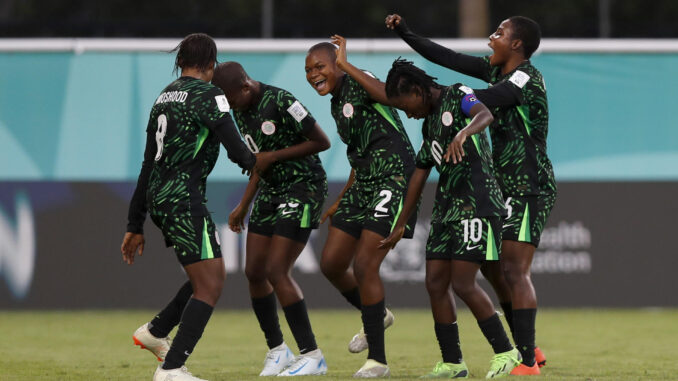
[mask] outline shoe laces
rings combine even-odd
[[[441,362],[437,362],[435,366],[434,365],[433,373],[438,373],[443,370],[444,366],[444,364],[441,360]]]
[[[186,366],[183,366],[179,369],[181,369],[181,372],[186,373],[188,375],[192,376],[192,373],[188,371],[187,367]]]
[[[288,367],[287,369],[292,371],[296,370],[301,367],[304,363],[308,361],[307,357],[302,355],[298,355],[300,356],[295,357]]]
[[[495,354],[490,362],[490,368],[493,369],[498,368],[504,364],[505,363],[510,361],[512,362],[514,361],[512,357],[510,356],[510,352],[503,352],[505,353]]]

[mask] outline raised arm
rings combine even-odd
[[[485,89],[475,89],[473,90],[479,100],[488,107],[497,107],[516,106],[522,104],[523,100],[522,93],[519,88],[509,81],[504,81]]]
[[[426,38],[418,35],[411,31],[405,22],[404,18],[397,14],[387,15],[385,22],[387,28],[393,30],[411,47],[418,53],[428,60],[432,62],[463,74],[471,76],[488,82],[489,78],[487,77],[486,64],[483,58],[462,54],[437,44]]]
[[[331,38],[333,43],[339,47],[336,53],[337,57],[336,62],[338,67],[349,75],[359,83],[366,91],[372,100],[378,103],[390,106],[392,106],[385,92],[385,84],[374,77],[356,67],[347,61],[346,46],[346,39],[339,35],[333,35]]]

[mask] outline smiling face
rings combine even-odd
[[[489,41],[488,46],[493,50],[493,54],[490,57],[490,65],[495,66],[500,66],[507,62],[512,52],[517,46],[518,40],[514,40],[513,37],[511,22],[507,19],[502,22],[494,33],[489,36]]]
[[[338,79],[341,75],[341,72],[336,65],[335,60],[330,53],[322,49],[317,49],[308,53],[305,63],[306,78],[309,84],[317,91],[319,95],[324,96],[333,91],[337,85]]]

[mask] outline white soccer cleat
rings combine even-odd
[[[327,365],[323,355],[319,348],[316,350],[297,356],[286,369],[279,373],[278,376],[294,376],[317,375],[325,375],[327,371]]]
[[[134,343],[142,349],[146,349],[153,353],[157,357],[158,361],[164,361],[165,357],[171,346],[171,339],[169,336],[162,338],[157,338],[151,334],[148,328],[149,323],[146,323],[137,329],[133,335]]]
[[[294,356],[288,347],[284,342],[276,347],[269,350],[264,361],[264,367],[259,376],[273,376],[278,374],[288,366],[294,360]]]
[[[361,327],[360,331],[353,337],[348,346],[349,352],[354,353],[359,353],[367,349],[368,349],[368,345],[365,333],[364,332],[364,327]],[[392,312],[387,308],[385,308],[384,329],[388,328],[393,324],[394,320],[394,316]]]
[[[388,366],[386,365],[371,359],[368,359],[364,365],[352,376],[355,378],[381,378],[390,377],[390,371]]]
[[[189,372],[185,366],[179,368],[167,370],[163,369],[159,365],[155,372],[153,377],[153,381],[209,381],[194,376]]]

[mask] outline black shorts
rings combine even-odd
[[[546,195],[519,197],[506,197],[506,206],[508,215],[504,221],[502,229],[502,239],[521,242],[526,242],[538,247],[543,229],[553,207],[555,203],[556,193]]]
[[[340,202],[337,210],[331,219],[331,225],[359,239],[363,229],[372,231],[384,237],[389,236],[401,212],[407,190],[407,179],[403,176],[393,176],[381,181],[367,183],[355,182],[346,192]],[[416,210],[408,221],[403,238],[413,238],[417,215]]]
[[[210,216],[171,215],[161,214],[151,214],[151,218],[155,225],[162,231],[165,241],[167,247],[173,247],[180,263],[184,266],[203,260],[218,258],[222,257],[218,235],[215,225]]]
[[[481,264],[487,261],[498,261],[501,248],[501,217],[480,217],[446,223],[432,223],[426,247],[426,259],[459,260],[463,260]]]
[[[254,233],[266,236],[279,235],[303,243],[307,242],[312,230],[318,227],[323,205],[327,191],[327,184],[325,180],[313,186],[314,192],[299,190],[285,194],[279,195],[261,190],[257,196],[249,218],[248,231]]]

